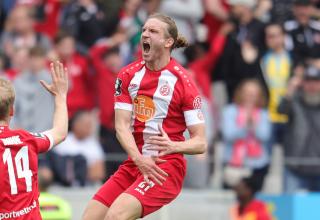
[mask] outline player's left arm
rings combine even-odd
[[[188,130],[190,135],[190,139],[183,141],[171,141],[167,134],[159,124],[159,128],[161,132],[161,136],[153,136],[148,139],[147,142],[153,146],[148,147],[148,149],[153,150],[159,150],[159,156],[163,156],[165,155],[179,153],[192,155],[197,154],[201,154],[205,152],[207,148],[207,143],[205,133],[205,127],[204,123],[200,123],[202,124],[197,124],[188,126]]]

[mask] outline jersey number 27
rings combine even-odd
[[[26,186],[26,191],[28,192],[32,191],[32,172],[29,168],[29,166],[28,147],[24,146],[19,150],[14,159],[16,170],[17,168],[17,177],[20,178],[25,178]],[[17,194],[18,192],[16,179],[14,169],[12,157],[11,153],[11,149],[7,148],[6,148],[3,155],[3,162],[4,164],[8,163],[8,169],[9,179],[11,190],[11,194]]]

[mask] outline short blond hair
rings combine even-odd
[[[15,93],[14,88],[11,82],[10,81],[0,77],[0,120],[4,120],[8,117],[10,112],[10,108],[13,106],[15,97]]]

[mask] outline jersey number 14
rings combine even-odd
[[[14,159],[16,170],[17,168],[17,177],[20,178],[25,178],[26,186],[26,191],[28,192],[32,191],[32,172],[29,168],[29,166],[28,147],[24,146],[19,150]],[[11,194],[17,194],[18,192],[16,178],[14,170],[13,162],[10,148],[6,148],[3,155],[3,161],[5,165],[7,162],[8,168],[9,179],[11,190]]]

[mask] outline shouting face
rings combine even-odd
[[[149,19],[148,19],[143,27],[141,39],[142,53],[143,59],[147,62],[151,62],[155,61],[161,57],[165,51],[166,51],[170,52],[170,48],[171,48],[174,42],[173,38],[170,37],[167,30],[167,24],[155,18],[151,18]]]

